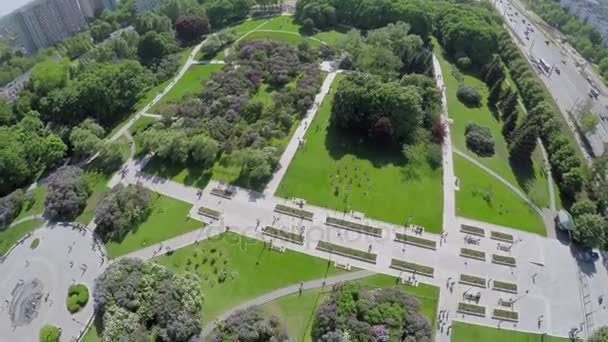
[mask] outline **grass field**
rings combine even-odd
[[[168,103],[177,102],[189,95],[198,95],[204,89],[203,81],[209,78],[212,73],[219,71],[223,68],[223,65],[217,64],[207,64],[205,65],[192,65],[184,75],[166,95],[154,106],[150,109],[150,113],[159,114],[163,112],[163,107],[167,105]]]
[[[107,184],[111,177],[111,174],[94,171],[85,171],[84,176],[92,192],[87,201],[87,204],[83,212],[76,218],[76,222],[87,225],[94,218],[96,209],[103,196],[109,189]]]
[[[328,296],[331,290],[330,288],[306,290],[301,295],[295,294],[286,296],[270,302],[262,306],[265,311],[278,317],[287,330],[288,334],[293,340],[311,342],[310,332],[316,307]],[[427,316],[434,324],[439,296],[439,288],[421,283],[419,287],[414,287],[403,285],[400,286],[408,293],[417,297],[422,302],[421,312]],[[386,275],[378,274],[355,281],[370,289],[394,286],[396,282],[396,278]]]
[[[462,73],[463,83],[476,88],[482,96],[482,106],[478,108],[468,108],[458,100],[456,94],[460,83],[453,73],[454,67],[442,55],[439,45],[434,40],[435,48],[435,53],[440,62],[447,91],[446,91],[449,115],[453,122],[451,126],[452,140],[454,147],[471,156],[498,174],[512,184],[520,188],[540,207],[549,207],[549,194],[547,178],[543,168],[542,154],[538,151],[533,154],[532,162],[527,165],[523,163],[515,164],[509,161],[508,145],[502,134],[502,122],[496,119],[494,115],[487,106],[486,100],[488,92],[487,85],[475,76]],[[491,157],[481,157],[467,149],[464,134],[466,125],[473,122],[490,129],[495,142],[495,154]]]
[[[546,232],[541,217],[534,211],[521,199],[503,184],[490,175],[459,155],[453,154],[455,174],[460,180],[460,190],[456,192],[456,211],[457,215],[515,228],[545,236]],[[484,200],[484,194],[489,194],[490,201]]]
[[[174,251],[171,255],[159,256],[154,260],[178,272],[190,271],[198,274],[201,279],[201,291],[204,298],[202,317],[204,322],[210,322],[218,315],[234,306],[270,291],[303,281],[322,278],[326,275],[331,276],[344,272],[328,265],[328,261],[288,250],[284,253],[272,251],[264,247],[262,242],[232,233],[224,233],[218,237]],[[222,273],[226,271],[226,279],[221,283],[219,277]]]
[[[203,227],[205,224],[187,217],[191,207],[191,204],[155,193],[153,193],[150,205],[151,213],[147,220],[141,224],[135,229],[127,234],[121,242],[110,241],[105,244],[109,257],[114,258],[183,234],[196,229]]]
[[[306,199],[309,203],[338,210],[352,210],[363,211],[368,217],[403,225],[411,214],[413,223],[424,226],[427,231],[438,233],[442,230],[441,220],[442,202],[442,170],[422,170],[417,177],[405,179],[402,170],[406,162],[400,151],[394,151],[362,144],[329,125],[332,95],[335,91],[327,95],[307,133],[305,147],[296,153],[275,195],[287,198],[294,197]],[[340,189],[337,197],[334,191],[337,183]],[[338,78],[331,87],[335,90],[338,83]],[[348,202],[344,200],[349,185]],[[340,184],[336,179],[340,169]],[[371,182],[364,179],[366,173]]]
[[[537,334],[505,330],[469,324],[457,321],[454,321],[453,324],[451,336],[451,342],[484,342],[488,341],[497,342],[565,342],[570,341],[570,339],[550,336],[542,336],[541,334]]]
[[[266,24],[262,28],[247,35],[241,41],[247,41],[255,39],[267,39],[279,41],[289,43],[296,44],[302,41],[307,41],[310,45],[314,47],[318,46],[322,43],[315,39],[304,37],[297,33],[293,33],[270,31],[262,31],[266,29]]]
[[[26,198],[30,197],[30,201],[24,201],[23,207],[20,213],[15,219],[16,220],[32,215],[42,214],[44,211],[44,202],[46,195],[47,188],[46,184],[42,184],[26,194]]]
[[[12,245],[28,233],[36,229],[42,225],[43,221],[39,219],[33,219],[16,225],[8,228],[4,230],[0,231],[0,256],[4,255],[8,251]]]

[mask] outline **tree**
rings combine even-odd
[[[458,88],[457,93],[457,98],[464,104],[468,107],[481,107],[481,96],[477,90],[473,87],[461,84]]]
[[[607,326],[603,326],[599,328],[590,336],[590,337],[588,341],[591,342],[608,342],[608,328]]]
[[[203,35],[209,33],[210,29],[209,19],[205,16],[189,15],[183,15],[179,17],[175,23],[175,28],[177,35],[179,39],[185,42],[191,42],[199,40]]]
[[[106,142],[99,145],[98,154],[96,162],[104,171],[109,172],[115,171],[119,169],[122,164],[124,163],[125,159],[121,151],[120,144],[117,142]]]
[[[136,30],[140,35],[144,35],[151,31],[157,32],[155,33],[171,32],[172,28],[171,20],[167,16],[148,11],[137,15],[135,25]]]
[[[97,226],[96,231],[103,241],[116,241],[120,242],[129,231],[145,220],[149,214],[148,206],[151,194],[148,190],[139,185],[133,185],[126,187],[119,183],[109,192],[104,196],[96,210],[95,222]]]
[[[105,130],[92,119],[87,119],[78,126],[72,129],[70,136],[70,142],[72,145],[73,150],[76,155],[80,157],[86,157],[91,156],[99,151],[99,149],[102,143],[101,139],[105,131]]]
[[[582,215],[587,214],[596,214],[597,212],[597,208],[596,204],[592,201],[588,199],[581,199],[573,204],[570,209],[571,214],[572,214],[575,219]]]
[[[72,36],[65,39],[60,43],[60,49],[70,60],[74,60],[83,55],[94,47],[92,40],[92,37],[88,34],[84,33]]]
[[[575,228],[573,232],[573,239],[584,246],[591,247],[599,247],[605,245],[605,236],[607,227],[605,219],[600,214],[582,214],[575,220]]]
[[[214,162],[219,151],[219,146],[216,141],[209,137],[203,134],[198,134],[190,139],[190,156],[195,162],[203,164],[209,166]]]
[[[175,50],[176,47],[174,38],[168,33],[158,33],[154,31],[148,31],[141,39],[138,46],[138,56],[147,63],[151,63],[161,58]]]
[[[502,102],[501,105],[502,116],[503,120],[505,120],[515,112],[517,108],[518,100],[518,96],[517,92],[513,91],[509,88],[506,92]]]
[[[7,126],[14,123],[15,117],[15,116],[10,106],[7,101],[5,97],[0,97],[0,126]]]
[[[40,342],[59,342],[61,333],[61,329],[55,326],[49,325],[44,325],[40,330],[39,338]]]
[[[62,88],[66,86],[69,78],[69,67],[70,65],[69,60],[65,58],[59,61],[55,59],[50,59],[37,64],[34,67],[31,72],[31,76],[30,81],[32,90],[39,96],[45,96],[54,89]]]
[[[507,117],[502,120],[504,120],[502,129],[502,133],[508,143],[512,141],[513,132],[516,130],[518,119],[518,112],[519,111],[515,110]]]
[[[250,148],[238,150],[233,152],[231,158],[232,164],[241,167],[241,174],[252,179],[254,181],[258,181],[270,176],[274,167],[278,161],[278,150],[273,147],[266,147],[262,149],[256,149]]]
[[[497,108],[497,105],[501,97],[502,93],[502,86],[504,79],[499,79],[501,80],[496,81],[492,87],[490,89],[487,100],[488,107],[494,110]]]
[[[47,195],[44,202],[45,208],[45,215],[50,219],[54,221],[73,221],[82,211],[86,205],[86,202],[90,193],[90,189],[83,176],[83,172],[80,168],[73,166],[62,166],[49,177],[47,191]]]
[[[24,196],[23,190],[17,189],[8,195],[4,197],[0,198],[0,231],[8,227],[12,222],[19,214],[23,208]]]
[[[232,314],[225,320],[216,326],[210,337],[210,341],[216,342],[220,342],[229,340],[234,341],[240,341],[263,342],[267,341],[286,342],[290,340],[282,327],[278,318],[274,316],[266,317],[266,314],[258,307],[254,306],[243,310],[237,311]]]
[[[145,340],[152,334],[156,335],[158,340],[164,342],[172,341],[179,342],[193,341],[201,331],[200,313],[202,308],[202,301],[199,291],[200,281],[194,273],[175,273],[164,267],[154,263],[147,263],[135,258],[123,258],[109,265],[97,279],[95,283],[94,298],[96,315],[101,318],[103,328],[102,341],[118,341],[122,340],[137,341]]]
[[[468,148],[475,153],[481,156],[493,156],[495,148],[494,146],[495,144],[493,139],[489,128],[480,126],[474,123],[468,123],[465,129],[465,135],[467,148]]]

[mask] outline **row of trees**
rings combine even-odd
[[[95,312],[103,328],[100,332],[103,341],[118,341],[122,340],[137,341],[149,340],[153,336],[161,341],[185,342],[194,340],[199,334],[201,329],[201,317],[202,300],[199,290],[199,279],[195,274],[187,272],[182,274],[174,273],[166,268],[157,264],[144,262],[139,259],[127,258],[113,263],[96,279],[94,294]]]
[[[560,189],[562,196],[572,199],[576,198],[577,193],[581,191],[584,179],[582,164],[571,142],[564,135],[563,129],[556,115],[560,115],[545,99],[545,92],[540,82],[506,32],[502,32],[499,38],[499,51],[502,59],[509,69],[524,104],[529,109],[527,119],[523,121],[518,132],[514,131],[510,133],[511,144],[517,151],[521,151],[527,154],[536,136],[540,136],[548,153],[549,160],[557,184]],[[511,98],[503,107],[503,111],[508,103],[512,103],[506,108],[515,107],[516,98]],[[516,138],[520,142],[514,142]]]
[[[390,23],[401,21],[411,24],[412,33],[421,37],[424,42],[429,41],[432,29],[432,5],[429,1],[415,0],[301,0],[296,3],[295,19],[305,26],[313,26],[320,29],[324,29],[342,24],[365,30],[383,27]]]
[[[316,310],[311,333],[314,341],[415,341],[420,342],[431,341],[432,337],[431,324],[427,317],[419,313],[420,303],[416,298],[407,294],[398,286],[367,291],[358,284],[354,283],[343,283],[334,286],[328,299],[322,302]]]

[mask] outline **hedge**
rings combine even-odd
[[[213,188],[210,193],[217,196],[225,198],[230,199],[234,196],[234,192],[229,190],[217,188]]]
[[[221,212],[208,208],[204,207],[200,207],[198,210],[198,214],[216,219],[217,219],[221,216]]]
[[[274,210],[276,212],[308,220],[312,220],[314,213],[299,209],[286,206],[285,205],[277,204]]]
[[[400,233],[396,233],[395,241],[412,245],[424,248],[427,248],[435,250],[436,249],[436,245],[437,243],[435,241],[422,238],[410,235]]]
[[[466,233],[482,237],[485,237],[485,231],[484,229],[468,225],[463,225],[465,224],[461,225],[460,231]]]
[[[390,267],[397,270],[413,272],[427,276],[432,277],[434,276],[434,268],[432,267],[422,265],[393,258],[391,261]]]
[[[486,279],[483,277],[474,276],[465,274],[460,274],[460,278],[459,282],[462,283],[469,285],[477,286],[479,287],[486,288]]]
[[[264,234],[277,238],[284,240],[302,245],[304,241],[304,236],[302,235],[278,229],[270,226],[267,226],[262,230]]]
[[[517,294],[518,288],[517,284],[512,283],[508,282],[498,281],[494,280],[496,281],[493,281],[493,289],[496,290]]]
[[[61,329],[55,326],[49,325],[44,325],[40,330],[39,334],[39,338],[40,342],[59,342],[61,333]]]
[[[486,309],[484,306],[482,306],[460,302],[458,304],[458,312],[462,313],[475,315],[485,317],[485,313]]]
[[[326,217],[326,224],[340,228],[346,229],[377,237],[381,237],[383,230],[379,228],[348,221],[330,217]]]
[[[86,306],[89,298],[89,292],[87,287],[83,284],[76,284],[70,286],[68,290],[68,296],[66,302],[67,309],[71,313],[75,313]]]
[[[491,238],[497,240],[505,242],[513,243],[514,239],[513,235],[499,232],[493,231],[491,233]]]
[[[340,255],[347,257],[353,258],[362,261],[376,264],[377,254],[367,252],[338,245],[334,244],[324,241],[319,241],[316,249],[323,251]]]
[[[516,259],[512,257],[499,255],[493,254],[492,257],[492,262],[494,263],[501,264],[509,266],[516,266]]]
[[[518,312],[499,309],[494,309],[493,312],[492,318],[497,319],[503,319],[505,320],[517,322],[518,320]]]
[[[467,257],[484,261],[486,260],[486,257],[485,252],[480,251],[467,248],[461,248],[460,256]]]

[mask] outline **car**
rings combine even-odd
[[[591,250],[587,250],[578,254],[578,259],[584,262],[594,262],[598,260],[599,259],[599,255],[598,253]]]

